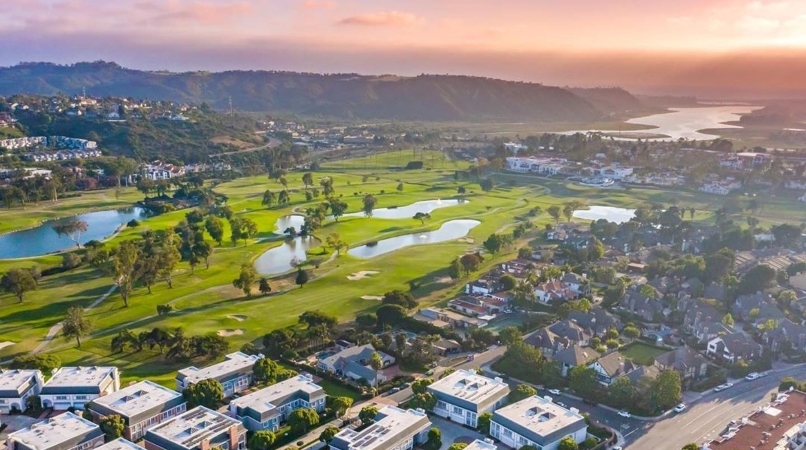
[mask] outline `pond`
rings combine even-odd
[[[604,219],[619,224],[627,222],[635,216],[635,209],[629,209],[605,206],[591,206],[586,210],[578,210],[573,213],[573,217],[593,221]]]
[[[430,213],[436,209],[455,206],[462,204],[469,203],[466,199],[437,199],[417,202],[401,207],[380,208],[372,210],[372,217],[382,219],[411,219],[417,213]],[[363,212],[357,212],[355,213],[345,214],[345,217],[365,216]]]
[[[102,240],[112,235],[121,226],[134,219],[140,220],[148,216],[147,210],[137,207],[95,212],[67,218],[44,222],[35,228],[8,233],[0,236],[0,259],[32,257],[71,249],[75,247],[75,243],[67,236],[58,236],[52,226],[67,223],[74,220],[84,220],[88,225],[87,231],[81,234],[79,241],[84,244],[92,240]]]
[[[307,236],[299,236],[285,240],[282,245],[271,249],[265,252],[255,260],[255,268],[258,273],[262,275],[275,275],[285,273],[291,271],[295,267],[294,263],[307,260],[307,251],[319,245],[319,240],[313,237]],[[275,233],[282,234],[287,228],[293,227],[298,233],[304,223],[304,216],[298,215],[289,215],[281,218],[276,222]]]
[[[445,223],[437,230],[400,236],[382,240],[374,244],[363,245],[352,249],[347,252],[351,255],[360,258],[371,258],[410,246],[417,245],[432,244],[460,238],[466,236],[470,230],[481,223],[475,220],[452,220]]]

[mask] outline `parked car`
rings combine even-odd
[[[733,386],[733,384],[729,382],[728,382],[718,386],[714,389],[715,392],[719,392],[728,389]]]
[[[561,402],[555,402],[555,404],[559,406],[564,408],[568,408],[568,406]]]
[[[631,416],[632,415],[628,412],[623,410],[618,412],[618,415],[625,418],[630,418]]]
[[[745,380],[750,381],[760,378],[760,374],[756,372],[752,372],[745,377]]]
[[[686,405],[682,403],[680,404],[678,404],[674,409],[674,411],[678,413],[682,412],[686,409]]]
[[[556,389],[549,389],[548,392],[553,395],[561,395],[561,394],[560,390]]]

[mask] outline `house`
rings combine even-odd
[[[720,335],[733,333],[734,329],[722,323],[724,315],[717,311],[713,306],[706,302],[688,299],[680,301],[680,306],[685,306],[685,313],[683,319],[683,331],[692,335],[701,343],[705,343]]]
[[[761,356],[762,350],[762,346],[754,341],[742,332],[736,332],[731,334],[715,338],[708,342],[706,354],[725,361],[734,364],[741,360],[750,361]]]
[[[438,401],[432,412],[437,415],[476,429],[478,415],[493,411],[503,405],[510,391],[509,386],[499,378],[491,379],[478,374],[474,371],[466,370],[458,370],[430,385],[426,389],[435,396]]]
[[[122,436],[131,441],[139,441],[145,434],[147,429],[173,417],[183,413],[187,410],[187,403],[180,393],[146,380],[127,387],[111,394],[96,399],[86,405],[96,422],[105,417],[117,415],[123,419],[126,425]]]
[[[421,410],[404,410],[394,406],[384,406],[377,414],[372,424],[360,431],[350,428],[345,428],[334,437],[329,444],[329,450],[384,450],[388,449],[401,450],[409,450],[426,442],[429,429],[432,425],[425,412]]]
[[[378,382],[383,382],[387,378],[380,372],[377,373],[377,381],[375,371],[369,366],[369,362],[372,356],[376,351],[370,343],[365,345],[348,348],[318,361],[317,367],[322,370],[349,378],[355,381],[363,380],[367,381],[370,385],[374,385]],[[382,352],[377,352],[380,356],[384,367],[388,367],[395,363],[395,358]]]
[[[639,366],[627,358],[618,351],[614,351],[600,358],[592,363],[588,367],[596,371],[599,383],[609,387],[616,379],[637,369]]]
[[[44,421],[36,423],[27,428],[8,434],[6,445],[7,450],[88,450],[100,447],[104,444],[104,434],[100,427],[70,412],[48,418]]]
[[[554,403],[550,399],[537,396],[533,396],[496,410],[491,421],[490,436],[507,446],[514,448],[520,448],[527,445],[544,450],[557,450],[562,439],[570,436],[580,445],[587,437],[587,425],[583,416],[575,409],[567,409]]]
[[[660,293],[656,291],[654,298],[650,297],[641,292],[641,287],[634,285],[627,289],[618,307],[619,310],[647,322],[656,322],[661,318],[664,312],[664,307],[660,299]],[[642,286],[651,286],[648,284]]]
[[[490,320],[505,309],[507,305],[507,301],[491,295],[489,296],[463,296],[452,300],[448,302],[448,307],[468,316],[475,317],[479,317],[485,320]]]
[[[537,285],[534,290],[535,297],[540,301],[544,303],[572,300],[579,297],[579,293],[570,287],[569,285],[558,280],[551,280]]]
[[[562,376],[567,376],[570,370],[576,366],[587,365],[600,357],[599,353],[593,349],[588,347],[582,347],[576,344],[573,344],[565,348],[556,352],[552,359],[560,365]]]
[[[806,326],[795,323],[788,319],[778,320],[775,329],[765,331],[761,336],[761,341],[775,353],[785,351],[802,352],[806,352]]]
[[[698,380],[706,377],[708,368],[708,360],[698,352],[686,346],[683,346],[657,356],[654,360],[654,365],[661,370],[674,370],[678,372],[682,381],[685,382],[693,380]]]
[[[590,282],[585,275],[581,275],[571,272],[568,273],[564,274],[560,280],[560,282],[564,283],[567,287],[575,292],[581,296],[588,296],[591,292]]]
[[[463,315],[457,312],[446,309],[435,307],[432,307],[420,310],[413,317],[414,319],[428,323],[441,328],[459,328],[482,327],[486,326],[488,322],[480,318],[471,317]]]
[[[496,290],[496,283],[492,280],[482,278],[472,282],[468,283],[465,288],[465,293],[469,295],[479,294],[480,295],[485,295],[490,294]]]
[[[706,193],[725,196],[729,194],[733,191],[742,187],[742,183],[740,181],[730,178],[723,180],[718,180],[709,182],[700,187],[699,191]]]
[[[254,365],[258,360],[263,358],[263,355],[250,355],[240,352],[237,352],[227,355],[225,361],[200,369],[193,366],[178,371],[176,378],[177,391],[181,392],[190,385],[205,379],[214,379],[220,382],[224,388],[224,396],[229,397],[236,393],[246,390],[252,382],[253,373],[252,369]]]
[[[165,421],[147,431],[145,437],[145,449],[150,450],[246,450],[246,437],[247,431],[241,422],[218,412],[200,406]]]
[[[570,311],[567,318],[579,326],[590,336],[604,336],[608,329],[612,328],[621,329],[622,325],[620,320],[617,316],[598,306],[593,306],[589,312],[574,310]]]
[[[63,367],[55,370],[50,378],[44,385],[40,393],[40,397],[43,409],[51,407],[56,410],[66,410],[71,407],[78,409],[83,409],[85,404],[99,397],[108,395],[119,390],[120,386],[120,375],[117,367]]]
[[[39,394],[44,383],[42,373],[38,370],[2,370],[0,373],[0,414],[9,414],[11,411],[22,412],[27,408],[26,401],[30,396],[35,396]]]
[[[461,352],[462,348],[460,343],[458,341],[449,339],[442,338],[432,344],[432,348],[433,354],[441,356],[445,356]]]
[[[771,295],[761,292],[755,292],[757,293],[738,296],[731,309],[734,319],[756,324],[764,323],[770,319],[779,320],[784,319],[785,315],[777,306],[775,301]]]
[[[492,440],[487,439],[483,440],[476,439],[471,443],[466,446],[464,450],[498,450],[498,447],[494,444]]]
[[[324,411],[326,395],[322,387],[314,383],[312,377],[308,374],[301,374],[293,378],[272,385],[231,401],[229,405],[229,411],[232,416],[238,418],[248,430],[253,432],[262,430],[277,431],[290,413],[301,408],[311,408],[320,413]]]
[[[539,349],[548,357],[553,357],[556,353],[573,345],[585,346],[589,344],[590,337],[582,327],[569,320],[563,320],[538,330],[526,338],[524,342]]]

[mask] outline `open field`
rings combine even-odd
[[[65,364],[97,365],[112,364],[120,366],[125,381],[148,377],[170,386],[176,370],[188,364],[168,364],[157,351],[110,354],[110,340],[120,331],[127,328],[137,333],[155,327],[182,327],[187,334],[215,333],[221,330],[244,330],[227,338],[233,351],[248,342],[260,342],[263,336],[274,329],[296,325],[299,314],[309,310],[321,310],[347,322],[357,314],[374,310],[380,303],[372,298],[394,289],[408,290],[410,280],[420,284],[413,294],[425,305],[443,302],[459,292],[464,282],[444,283],[449,262],[455,257],[478,248],[487,235],[507,228],[516,216],[536,206],[546,207],[576,199],[591,205],[635,207],[652,202],[696,207],[696,221],[713,223],[712,211],[722,206],[726,198],[693,192],[655,189],[604,190],[579,186],[560,181],[525,176],[495,175],[498,185],[492,192],[482,193],[475,182],[454,180],[454,170],[466,168],[466,163],[451,161],[436,152],[417,152],[417,158],[426,162],[425,170],[403,171],[394,168],[414,159],[410,150],[357,159],[332,161],[313,177],[334,177],[336,194],[349,205],[348,213],[360,210],[364,193],[372,193],[378,198],[377,208],[406,205],[416,201],[454,197],[459,185],[467,187],[467,204],[434,210],[426,223],[406,218],[393,220],[359,217],[342,217],[338,222],[329,221],[316,234],[322,238],[335,231],[353,247],[372,240],[436,229],[451,219],[476,219],[482,223],[470,231],[468,239],[406,248],[367,260],[342,255],[312,271],[311,281],[300,289],[289,276],[272,278],[272,294],[247,298],[231,284],[241,264],[253,261],[263,252],[282,243],[272,234],[277,218],[319,203],[325,199],[305,202],[300,172],[287,175],[293,204],[270,210],[259,205],[264,190],[280,191],[281,185],[263,176],[239,179],[216,187],[216,191],[227,195],[234,214],[253,219],[259,226],[259,235],[245,245],[227,243],[215,249],[209,270],[200,265],[192,275],[186,263],[180,264],[174,276],[174,289],[169,289],[165,283],[156,283],[150,296],[143,287],[136,290],[127,309],[116,293],[87,313],[95,327],[80,349],[58,337],[45,347],[45,351],[57,354]],[[42,279],[40,289],[27,295],[23,304],[8,294],[0,294],[0,337],[16,344],[0,349],[0,361],[33,350],[72,305],[88,306],[112,286],[112,278],[96,269],[84,268]],[[769,222],[806,220],[806,210],[795,210],[792,198],[777,198],[766,201],[759,217]],[[143,220],[139,228],[123,230],[109,245],[137,237],[144,229],[163,229],[178,224],[187,211],[178,211]],[[16,261],[0,261],[0,272],[12,267],[51,266],[60,263],[57,255]],[[514,255],[518,247],[485,259],[483,270]],[[545,213],[534,220],[539,227],[521,242],[538,237],[540,227],[551,220]],[[167,316],[156,316],[156,305],[171,304],[178,310]],[[331,251],[315,247],[308,255],[326,261]],[[58,205],[53,210],[60,213],[64,207],[80,213],[80,205]],[[377,273],[354,280],[347,277],[365,270]],[[127,193],[130,202],[139,196]],[[395,189],[402,182],[402,193]]]

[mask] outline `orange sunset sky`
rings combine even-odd
[[[256,69],[414,75],[422,73],[468,74],[563,85],[619,85],[641,93],[689,93],[704,96],[785,96],[806,94],[806,0],[262,0],[4,0],[0,9],[0,65],[12,65],[22,61],[49,61],[61,63],[103,59],[140,69],[199,70]]]

